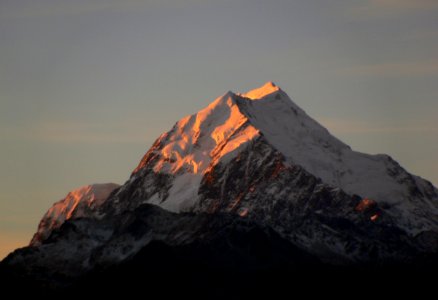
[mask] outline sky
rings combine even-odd
[[[259,86],[268,81],[273,81],[289,94],[293,101],[355,150],[368,153],[388,153],[409,171],[429,180],[437,187],[438,180],[438,1],[434,0],[259,0],[123,0],[0,0],[0,259],[12,250],[29,242],[42,216],[52,203],[64,197],[70,191],[86,184],[110,182],[123,183],[156,138],[183,116],[196,112],[227,91],[244,92]]]

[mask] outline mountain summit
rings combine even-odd
[[[6,258],[1,265],[40,281],[64,278],[70,283],[84,275],[114,267],[130,270],[135,265],[143,272],[159,261],[171,269],[175,266],[195,265],[217,271],[218,264],[242,271],[285,268],[290,271],[311,265],[348,266],[364,265],[379,266],[403,263],[414,264],[438,253],[438,190],[429,182],[408,172],[388,155],[370,155],[357,152],[333,136],[292,101],[286,93],[271,81],[261,87],[245,93],[227,92],[198,112],[180,119],[168,132],[162,134],[147,152],[123,186],[107,185],[84,188],[80,198],[75,191],[53,206],[44,217],[30,247],[17,250]],[[174,263],[169,267],[169,256]],[[105,192],[94,196],[99,190]]]
[[[238,159],[242,152],[257,144],[262,144],[281,156],[285,166],[299,166],[326,185],[338,188],[351,195],[358,195],[363,199],[367,198],[385,207],[387,213],[394,216],[401,227],[415,235],[425,229],[438,229],[438,198],[436,191],[430,183],[416,176],[409,174],[387,155],[369,155],[356,152],[333,136],[322,126],[310,117],[289,98],[287,94],[273,83],[269,82],[261,87],[242,94],[228,92],[197,113],[183,118],[169,131],[160,136],[143,158],[130,179],[117,194],[122,194],[134,184],[136,188],[135,194],[143,202],[157,204],[168,210],[176,212],[196,210],[203,195],[199,193],[202,184],[219,168],[229,165],[231,161]],[[157,190],[158,184],[136,183],[156,174],[166,179],[167,185]],[[248,196],[248,203],[251,204],[251,193],[241,189],[243,199]],[[124,201],[121,205],[132,206],[132,201]],[[245,174],[245,178],[251,180],[251,174]],[[233,206],[233,210],[238,209],[240,205]],[[251,160],[251,164],[259,162]],[[249,208],[242,206],[242,210]]]
[[[262,99],[263,98],[267,96],[276,92],[280,91],[280,88],[275,84],[271,81],[269,81],[262,86],[258,88],[252,90],[248,92],[243,94],[239,94],[240,96],[254,100]]]

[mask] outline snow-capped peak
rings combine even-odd
[[[149,199],[149,203],[163,203],[163,207],[172,211],[178,211],[190,209],[197,198],[198,189],[205,172],[219,162],[226,162],[233,158],[246,143],[259,136],[259,130],[250,124],[249,120],[241,111],[237,102],[242,98],[231,92],[219,97],[205,108],[195,114],[187,116],[178,121],[170,131],[160,136],[153,146],[146,154],[133,173],[134,178],[143,167],[152,167],[154,172],[168,174],[175,176],[175,180],[164,203],[161,195],[156,195]]]
[[[178,121],[170,131],[162,135],[142,160],[134,172],[135,174],[150,162],[151,156],[159,156],[159,160],[153,166],[153,171],[176,175],[186,173],[203,175],[207,170],[220,161],[225,162],[234,157],[238,150],[251,140],[260,136],[260,132],[276,148],[289,158],[293,158],[293,162],[304,166],[313,167],[313,160],[308,164],[309,155],[305,152],[315,152],[322,148],[331,148],[322,152],[330,151],[338,153],[343,149],[348,147],[331,135],[327,130],[312,119],[291,100],[288,95],[272,82],[268,82],[261,87],[243,94],[236,94],[231,91],[216,99],[205,108],[195,114],[187,116]],[[312,153],[320,155],[324,153]]]
[[[105,201],[113,190],[119,187],[119,184],[109,183],[104,184],[95,184],[84,186],[69,192],[65,198],[55,203],[46,213],[40,222],[37,232],[32,239],[30,245],[38,245],[43,240],[47,238],[54,229],[58,228],[67,220],[74,218],[94,216],[96,209],[100,207]]]
[[[252,100],[257,100],[261,99],[278,91],[281,89],[272,82],[273,81],[269,81],[264,84],[264,85],[260,87],[239,95],[243,97],[248,98]]]
[[[146,154],[134,172],[131,182],[139,176],[138,172],[145,168],[174,177],[171,187],[167,193],[155,193],[143,202],[158,204],[164,208],[173,211],[191,210],[198,199],[199,188],[204,175],[219,163],[226,164],[256,139],[262,138],[283,155],[288,164],[300,166],[325,183],[342,189],[351,195],[356,194],[393,207],[396,215],[408,215],[411,208],[422,206],[421,210],[428,208],[426,213],[438,214],[438,209],[434,203],[431,210],[429,204],[422,200],[422,194],[430,193],[433,189],[428,183],[406,172],[394,161],[386,155],[369,155],[353,151],[345,144],[333,136],[322,126],[310,117],[290,99],[286,93],[272,82],[268,82],[261,87],[242,94],[229,92],[218,98],[205,108],[197,113],[183,118],[168,132],[160,136],[154,145]],[[419,230],[425,226],[421,221],[410,221],[405,227],[410,230]],[[413,189],[419,189],[419,197],[413,194]]]
[[[186,172],[202,175],[209,166],[211,162],[228,155],[235,150],[241,145],[247,141],[258,135],[258,130],[248,123],[248,119],[240,110],[236,102],[237,97],[233,92],[228,92],[214,101],[205,108],[195,114],[184,117],[175,124],[171,131],[161,136],[158,142],[164,145],[159,152],[161,159],[154,167],[154,171],[175,174]],[[147,160],[143,159],[140,164],[134,172],[135,173],[142,168]],[[148,153],[145,158],[150,154]]]

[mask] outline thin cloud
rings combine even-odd
[[[355,75],[378,76],[396,77],[401,76],[405,77],[407,76],[411,77],[418,76],[429,76],[438,75],[438,60],[424,60],[426,61],[408,62],[382,63],[380,64],[372,64],[355,66],[341,69],[339,73],[346,75]]]
[[[438,133],[438,124],[432,124],[427,122],[421,121],[415,122],[411,121],[412,124],[405,124],[398,126],[389,126],[384,124],[380,124],[373,122],[368,122],[361,120],[348,120],[344,119],[324,118],[320,118],[321,123],[325,126],[331,131],[335,133],[342,134],[395,134],[416,133],[420,134],[423,133]]]
[[[366,1],[360,1],[358,5],[350,6],[347,10],[348,14],[355,18],[383,18],[401,16],[420,13],[429,12],[436,10],[438,10],[438,1],[434,0],[368,0]]]
[[[169,7],[180,8],[183,6],[203,4],[212,1],[192,0],[126,0],[122,1],[114,0],[92,0],[83,2],[75,1],[55,1],[48,3],[44,3],[35,1],[25,4],[17,5],[9,7],[3,6],[0,15],[1,18],[38,18],[58,16],[64,16],[85,14],[103,11],[134,11],[142,8],[149,9],[163,7]]]
[[[412,11],[438,9],[438,2],[435,0],[371,0],[367,2],[369,2],[372,6],[376,8],[383,9],[403,11]]]
[[[144,128],[151,130],[151,126],[147,126],[143,121],[130,120],[129,122],[111,123],[110,127],[106,124],[82,122],[60,121],[46,121],[36,125],[31,128],[25,127],[5,128],[1,128],[0,134],[1,138],[48,142],[51,143],[76,144],[91,144],[120,143],[142,144],[154,138],[147,137],[147,133]],[[140,129],[138,131],[134,130],[136,128]]]
[[[123,10],[132,9],[148,3],[140,0],[127,0],[125,1],[97,1],[79,2],[73,1],[69,2],[65,1],[59,1],[50,3],[32,2],[25,5],[18,5],[8,8],[3,7],[3,11],[0,16],[4,18],[36,18],[56,16],[76,15],[81,14],[107,10]]]
[[[408,32],[404,35],[404,39],[408,41],[414,41],[418,40],[429,41],[438,41],[438,30],[426,30],[422,29],[424,30],[415,30]]]

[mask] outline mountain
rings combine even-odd
[[[400,219],[399,224],[403,229],[415,234],[425,230],[438,228],[438,191],[428,182],[407,172],[396,162],[387,155],[369,155],[356,152],[330,134],[326,129],[311,118],[302,110],[279,88],[270,81],[260,88],[244,94],[227,93],[196,114],[183,118],[168,132],[160,136],[144,157],[130,179],[117,194],[122,195],[133,186],[136,188],[131,201],[122,203],[118,209],[122,210],[136,205],[136,200],[159,205],[168,210],[177,212],[200,209],[200,204],[211,199],[201,199],[202,195],[198,193],[201,187],[218,168],[224,169],[249,148],[258,144],[279,157],[286,167],[294,166],[302,168],[323,183],[335,188],[339,188],[350,195],[359,195],[386,207],[385,211]],[[240,187],[240,191],[252,202],[246,190]],[[246,211],[246,207],[239,205],[230,210],[242,209]],[[251,174],[245,174],[248,180],[252,179]],[[151,185],[146,180],[150,180],[156,184]],[[118,196],[112,201],[118,203]],[[159,191],[155,186],[163,186]]]
[[[46,213],[41,220],[37,231],[30,242],[30,246],[38,246],[49,237],[53,230],[58,229],[66,220],[87,217],[98,217],[95,213],[100,206],[104,203],[112,191],[119,187],[119,184],[110,183],[105,184],[96,184],[85,186],[70,192],[65,198],[55,203]]]
[[[260,222],[267,223],[299,246],[330,260],[369,260],[368,241],[376,245],[380,256],[392,258],[404,248],[396,251],[384,249],[387,245],[385,234],[369,235],[374,230],[385,231],[400,230],[400,239],[412,240],[414,249],[418,244],[414,239],[421,239],[435,247],[438,229],[438,192],[429,182],[407,172],[396,162],[387,155],[369,155],[356,152],[330,134],[326,129],[311,118],[290,99],[286,93],[269,81],[264,86],[244,94],[227,93],[217,99],[204,109],[177,122],[173,128],[159,137],[143,158],[129,180],[104,204],[105,212],[114,214],[134,208],[143,203],[155,204],[174,212],[185,212],[232,213]],[[350,223],[347,230],[337,227],[345,222]],[[351,236],[364,236],[352,242]],[[375,244],[381,238],[381,244]]]
[[[131,274],[141,274],[139,278],[148,278],[155,288],[163,283],[157,279],[172,272],[183,272],[194,266],[196,271],[185,273],[179,281],[189,285],[209,274],[232,286],[236,275],[257,280],[254,274],[285,274],[290,278],[309,270],[321,271],[336,268],[352,270],[392,267],[402,265],[409,269],[435,265],[438,248],[438,191],[430,182],[409,173],[388,155],[370,155],[357,152],[336,138],[295,104],[284,91],[270,81],[259,88],[243,94],[228,92],[197,113],[183,118],[176,123],[171,130],[161,135],[145,155],[126,183],[118,188],[115,184],[86,187],[70,193],[65,199],[57,203],[46,213],[29,247],[17,250],[8,256],[2,263],[3,274],[15,274],[5,277],[21,282],[25,279],[40,287],[57,289],[90,287],[87,282],[107,282],[117,277],[118,286],[129,277],[128,285],[136,281]]]

